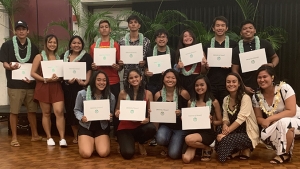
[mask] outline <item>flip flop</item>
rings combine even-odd
[[[18,141],[16,140],[12,140],[14,141],[11,141],[10,145],[13,147],[20,147],[20,145]]]
[[[31,141],[33,142],[42,141],[43,140],[42,136],[40,136],[38,137],[32,138]]]

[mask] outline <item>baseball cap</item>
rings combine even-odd
[[[15,24],[15,29],[16,29],[21,26],[28,29],[28,26],[26,22],[24,21],[19,20],[19,22],[18,20]]]

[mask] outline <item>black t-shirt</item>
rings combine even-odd
[[[237,46],[233,51],[233,53],[232,64],[240,66],[239,73],[241,76],[244,83],[247,87],[250,87],[255,90],[258,88],[255,75],[256,75],[256,71],[254,71],[242,73],[241,68],[241,66],[239,56],[239,46]],[[272,59],[272,57],[275,53],[274,49],[273,49],[271,44],[266,40],[262,39],[260,39],[260,49],[264,48],[266,53],[267,61],[269,63],[271,63]],[[244,48],[244,52],[252,51],[255,50],[255,40],[254,40],[250,42],[244,42],[243,44]]]
[[[153,76],[149,77],[148,84],[156,85],[160,86],[162,81],[162,74],[154,74]],[[171,67],[172,69],[175,63],[175,52],[171,49],[170,48],[171,63]],[[150,57],[153,56],[153,49],[151,49],[146,53],[146,57]],[[157,51],[157,55],[163,55],[167,53],[165,52],[163,52]],[[146,61],[145,67],[148,67],[147,60],[146,58],[145,62]]]
[[[2,63],[5,62],[9,63],[12,62],[18,62],[18,60],[16,58],[13,45],[13,41],[11,40],[9,40],[2,44],[0,52],[0,60]],[[34,80],[30,83],[29,84],[20,80],[12,80],[12,70],[7,70],[6,68],[7,87],[9,88],[16,89],[34,89],[36,84]],[[28,44],[27,39],[24,45],[23,44],[22,46],[17,37],[17,41],[19,48],[19,52],[20,56],[22,59],[26,57],[27,51],[27,47],[26,47]],[[35,45],[31,43],[31,56],[28,62],[25,63],[32,63],[35,56],[39,53],[38,49]]]
[[[209,78],[211,85],[221,85],[225,86],[226,77],[231,71],[231,69],[229,68],[214,67],[210,67],[210,68],[208,72],[207,77]],[[216,40],[215,43],[215,48],[225,48],[225,41],[223,41],[220,45]],[[230,40],[229,43],[229,48],[230,48],[234,49],[237,45],[237,42]],[[210,46],[210,44],[208,44],[208,45],[204,47],[204,51],[207,57],[207,51]]]

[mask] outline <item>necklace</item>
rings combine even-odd
[[[232,115],[234,115],[237,110],[237,105],[234,106],[234,110],[232,111],[230,110],[229,105],[230,96],[227,96],[226,103],[226,111]]]
[[[90,84],[87,88],[86,96],[86,100],[92,100],[92,94]]]
[[[205,104],[207,105],[205,106],[209,106],[209,110],[211,111],[212,100],[209,98],[209,99]],[[191,103],[191,107],[196,107],[196,104],[197,100],[193,100]]]
[[[225,48],[229,48],[229,37],[227,36],[225,36]],[[215,38],[214,36],[211,40],[211,45],[210,46],[211,48],[215,48]]]
[[[95,48],[99,48],[100,46],[100,44],[102,40],[101,38],[98,38],[96,42]],[[111,37],[110,40],[110,48],[114,48],[114,41]]]
[[[197,66],[197,62],[195,65],[194,63],[189,71],[186,71],[185,67],[182,68],[181,71],[184,76],[188,76],[192,74],[195,70]]]
[[[44,61],[48,61],[48,58],[45,51],[43,49],[41,53],[43,60]],[[56,56],[56,60],[60,60],[60,58],[57,54]]]
[[[84,50],[80,51],[82,52],[71,62],[76,62],[82,59],[83,55],[87,52]],[[70,56],[70,52],[71,51],[67,50],[64,55],[64,62],[68,62],[68,57]]]
[[[280,97],[281,93],[280,91],[283,84],[285,84],[285,82],[281,81],[276,91],[274,98],[274,103],[271,107],[273,108],[270,109],[269,107],[269,110],[266,109],[267,105],[267,104],[264,98],[262,93],[260,92],[262,91],[258,91],[257,96],[258,94],[259,100],[259,105],[261,109],[268,117],[273,115],[277,110],[278,104],[280,101]]]
[[[178,108],[178,99],[177,90],[175,87],[173,94],[173,102],[176,102],[176,111]],[[166,96],[167,98],[166,94],[167,96],[166,92],[167,94],[165,86],[163,86],[161,94],[162,98],[162,102],[166,102],[167,101]]]
[[[259,40],[258,36],[256,36],[254,37],[255,41],[255,50],[261,49],[260,48],[260,38]],[[240,40],[238,44],[239,44],[239,49],[240,53],[244,53],[243,40]]]
[[[20,48],[17,42],[17,37],[15,36],[13,36],[12,41],[13,41],[13,45],[16,58],[17,59],[19,63],[25,63],[29,61],[31,54],[31,42],[29,38],[26,38],[27,42],[27,46],[23,49]],[[23,59],[21,58],[19,53],[19,49],[22,50],[26,49],[27,47],[26,57]]]
[[[157,49],[157,45],[155,45],[153,49],[153,56],[157,56],[158,54],[157,55],[158,50]],[[166,47],[166,54],[170,54],[170,49],[168,45]]]
[[[125,36],[125,44],[126,46],[130,46],[130,42],[129,44],[130,40],[130,33],[127,33]],[[138,33],[139,39],[139,46],[143,46],[144,38],[144,37],[142,33]]]

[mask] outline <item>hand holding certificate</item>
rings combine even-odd
[[[209,129],[211,128],[210,117],[210,110],[208,106],[204,106],[206,107],[198,107],[186,108],[182,108],[182,130],[203,129]]]
[[[180,49],[180,56],[182,63],[183,61],[184,66],[190,65],[196,63],[201,62],[201,61],[203,57],[203,51],[202,44],[201,43],[191,46]]]
[[[176,112],[175,114],[176,108],[176,102],[150,102],[150,107],[151,111],[150,116],[150,122],[167,123],[176,123]]]
[[[143,61],[143,46],[120,46],[120,60],[122,60],[124,64],[139,64],[140,61]]]
[[[149,70],[149,72],[152,72],[154,74],[160,74],[166,70],[171,68],[171,63],[170,56],[171,58],[170,54],[166,54],[164,55],[163,55],[147,57],[147,61]]]
[[[34,78],[30,76],[32,64],[30,63],[18,63],[19,67],[19,68],[12,71],[12,79],[17,80],[26,80],[26,78],[29,80],[34,80]],[[14,65],[17,63],[15,62],[10,63],[13,65]]]
[[[143,121],[145,118],[146,105],[146,101],[137,101],[125,100],[121,100],[120,103],[120,111],[119,120],[137,121]]]
[[[110,120],[110,104],[108,99],[105,99],[101,100],[92,100],[84,101],[84,114],[86,117],[88,121],[106,120]]]
[[[94,48],[94,63],[98,66],[110,66],[116,63],[116,48]]]
[[[86,79],[86,63],[84,62],[64,62],[63,65],[63,74],[64,80],[69,80],[74,78],[84,80]]]
[[[208,62],[210,67],[231,67],[232,63],[232,48],[208,48],[207,61]]]
[[[52,74],[56,74],[57,77],[63,77],[63,60],[53,60],[49,61],[41,61],[41,65],[44,79],[45,78],[50,78],[54,75]]]
[[[253,71],[256,71],[261,65],[266,64],[267,64],[267,59],[264,47],[263,49],[260,49],[239,54],[240,61],[242,73]]]

